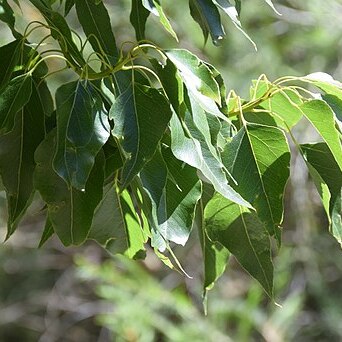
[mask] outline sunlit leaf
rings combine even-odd
[[[261,221],[264,222],[270,234],[276,236],[280,243],[280,232],[279,227],[283,218],[283,201],[284,189],[289,176],[290,156],[290,152],[285,135],[279,128],[247,123],[244,126],[226,147],[222,155],[223,162],[238,183],[233,188],[254,206]]]
[[[259,220],[256,214],[232,202],[217,193],[209,202],[204,210],[205,228],[209,238],[213,241],[217,241],[230,251],[244,268],[261,284],[268,295],[273,298],[273,266],[271,258],[271,250],[270,243],[267,231],[264,226]]]

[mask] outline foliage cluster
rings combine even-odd
[[[186,243],[193,227],[197,230],[202,248],[205,273],[204,292],[210,289],[224,270],[229,256],[233,254],[240,263],[262,286],[269,296],[273,297],[272,239],[280,247],[283,215],[283,194],[289,175],[291,153],[288,138],[302,155],[318,190],[330,224],[330,231],[341,243],[342,225],[341,218],[342,152],[341,139],[342,85],[327,75],[318,73],[302,77],[284,77],[272,82],[263,75],[252,83],[249,100],[242,99],[232,90],[227,92],[223,79],[216,68],[185,49],[164,49],[146,40],[144,34],[146,21],[150,14],[157,16],[162,26],[177,40],[176,35],[159,1],[132,0],[130,20],[135,30],[137,43],[117,47],[106,5],[100,0],[64,0],[64,14],[58,11],[58,2],[45,0],[30,0],[44,18],[45,22],[32,21],[22,34],[16,29],[14,12],[7,0],[0,3],[0,19],[8,25],[16,39],[0,48],[0,172],[8,206],[8,238],[13,234],[37,191],[45,203],[46,223],[40,246],[55,233],[65,246],[80,245],[88,239],[94,239],[112,254],[123,254],[134,259],[145,257],[145,244],[149,243],[165,264],[184,272],[172,249],[173,243],[182,245]],[[239,15],[244,1],[236,1],[234,6],[225,0],[189,0],[190,13],[201,28],[206,39],[210,36],[216,45],[225,37],[219,10],[223,10],[242,33]],[[48,84],[56,71],[50,71],[46,62],[51,59],[61,59],[77,76],[77,80],[62,85],[52,97]],[[317,132],[319,138],[316,143],[298,144],[291,131],[301,119],[307,120]],[[70,27],[65,18],[74,6],[87,40],[83,41]],[[49,29],[36,44],[30,41],[33,31]],[[45,43],[50,39],[58,41],[59,49],[47,49]],[[316,87],[322,94],[303,88],[303,84]],[[274,8],[271,1],[265,0],[267,4]]]

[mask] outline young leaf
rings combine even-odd
[[[35,150],[44,138],[45,133],[44,120],[44,112],[35,86],[33,86],[31,100],[16,115],[13,131],[0,136],[0,172],[7,196],[8,208],[8,226],[7,239],[13,234],[31,201],[34,192],[33,183],[33,174],[35,166],[34,157]]]
[[[109,137],[110,133],[110,129],[108,119],[101,98],[93,87],[89,82],[81,81],[75,81],[63,85],[56,91],[57,127],[57,149],[53,164],[56,171],[68,184],[80,190],[84,189],[86,183],[94,163],[96,156]]]
[[[110,56],[117,58],[118,54],[116,43],[111,27],[110,17],[109,16],[105,6],[102,1],[99,2],[95,0],[76,0],[76,10],[78,18],[86,35],[94,50],[95,51],[101,54],[104,52]]]
[[[131,199],[127,191],[124,191],[120,196],[114,184],[109,184],[105,187],[103,198],[96,209],[90,233],[88,238],[95,240],[106,248],[111,254],[123,254],[133,259],[137,259],[143,257],[145,253],[144,243],[147,239],[141,227],[138,219]]]
[[[324,143],[318,143],[316,144],[308,144],[300,145],[300,150],[308,166],[309,171],[319,193],[330,224],[330,230],[332,234],[342,246],[342,226],[341,215],[342,217],[341,202],[342,176],[341,171],[328,146]]]
[[[277,128],[256,124],[246,123],[242,129],[235,135],[222,154],[222,159],[224,164],[232,174],[237,183],[234,189],[253,205],[257,212],[260,219],[268,229],[269,233],[277,238],[280,243],[280,232],[279,227],[283,218],[283,199],[284,189],[289,176],[290,157],[290,153],[287,141],[283,132]]]
[[[110,111],[110,118],[114,120],[114,125],[113,134],[118,140],[124,150],[127,154],[127,159],[123,167],[122,176],[122,188],[125,188],[134,177],[141,169],[153,156],[156,150],[158,144],[164,133],[171,116],[171,110],[168,101],[158,90],[135,83],[119,96]]]
[[[256,214],[232,202],[216,193],[206,206],[204,213],[205,223],[205,229],[211,241],[219,242],[233,254],[244,268],[261,284],[268,295],[273,298],[273,266],[271,258],[271,250],[269,238],[266,230],[264,226],[259,220]]]
[[[69,188],[63,179],[56,174],[52,167],[53,155],[51,152],[55,150],[57,142],[56,135],[56,130],[52,130],[38,148],[35,154],[35,158],[37,166],[34,175],[34,183],[35,187],[40,193],[43,199],[47,204],[49,218],[57,235],[64,245],[78,245],[84,242],[88,235],[92,222],[94,211],[102,197],[102,192],[104,177],[104,158],[102,153],[98,154],[93,168],[90,174],[84,192],[73,188]]]
[[[132,0],[132,3],[130,17],[130,21],[133,26],[134,27],[137,41],[140,41],[145,39],[145,27],[147,19],[150,13],[150,11],[145,8],[142,3],[142,0]]]
[[[338,131],[335,126],[335,118],[334,114],[332,110],[324,101],[318,100],[314,100],[303,103],[300,107],[304,115],[311,123],[327,144],[341,170],[342,170],[342,146],[339,132]]]
[[[16,114],[27,104],[30,99],[31,94],[32,90],[32,77],[28,75],[21,75],[11,80],[5,87],[0,90],[0,132],[4,133],[9,132],[13,129],[15,122]]]

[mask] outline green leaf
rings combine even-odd
[[[208,29],[211,36],[214,45],[219,45],[223,38],[224,38],[225,34],[221,21],[220,15],[218,10],[216,6],[212,0],[194,0],[190,2],[190,8],[193,8],[191,12],[196,14],[194,15],[194,19],[199,22],[202,29],[205,34]],[[200,15],[200,21],[198,15]],[[204,26],[207,29],[203,29]],[[196,8],[196,11],[193,9]]]
[[[10,29],[12,33],[15,38],[19,38],[23,37],[15,30],[15,18],[14,13],[10,5],[9,5],[7,0],[0,0],[0,21],[2,21],[7,24]]]
[[[171,116],[171,110],[168,101],[158,90],[135,83],[119,96],[110,111],[110,116],[114,121],[113,135],[117,138],[119,142],[126,154],[127,158],[124,164],[122,174],[122,188],[125,188],[134,177],[153,156],[156,150],[158,144],[164,133]]]
[[[130,17],[130,21],[135,30],[136,37],[137,41],[140,41],[145,39],[145,27],[147,19],[150,13],[150,11],[145,8],[142,3],[142,0],[132,0],[132,3]]]
[[[65,3],[64,16],[66,17],[69,13],[72,8],[75,4],[75,0],[66,0]]]
[[[38,248],[41,248],[47,241],[48,240],[54,235],[54,231],[53,226],[49,217],[48,215],[47,217],[43,233],[41,237],[41,239],[39,243]]]
[[[169,149],[163,149],[161,154],[158,150],[150,162],[145,165],[140,174],[143,185],[150,197],[153,204],[153,208],[154,224],[150,225],[155,227],[157,233],[161,235],[162,239],[159,239],[159,245],[153,244],[153,246],[164,252],[166,246],[166,241],[171,241],[184,246],[189,237],[193,224],[195,210],[197,203],[201,196],[201,183],[199,180],[195,169],[181,162],[174,157]]]
[[[110,129],[108,120],[101,97],[89,82],[83,81],[75,81],[63,85],[56,91],[57,125],[57,149],[53,164],[56,171],[68,184],[80,190],[84,189],[86,183],[94,163],[95,158],[98,153],[107,140],[110,134]]]
[[[196,0],[189,0],[189,5],[190,13],[193,19],[197,22],[201,29],[203,34],[204,39],[204,43],[206,44],[209,34],[209,29],[207,23],[198,6]]]
[[[47,205],[49,218],[57,235],[64,245],[78,245],[84,242],[91,227],[94,211],[102,197],[102,190],[104,178],[104,158],[102,153],[98,154],[93,168],[83,192],[74,188],[69,188],[63,179],[56,174],[52,167],[53,155],[51,152],[55,150],[57,142],[56,135],[56,130],[52,130],[38,148],[35,154],[36,165],[37,164],[34,176],[34,183],[35,187],[40,193]]]
[[[265,0],[266,3],[273,9],[276,14],[281,15],[276,9],[273,4],[271,0]]]
[[[28,102],[30,98],[32,90],[32,77],[27,75],[21,75],[11,80],[5,87],[0,90],[0,132],[4,133],[9,132],[13,129],[15,121],[16,115]]]
[[[8,210],[8,226],[7,239],[13,234],[26,210],[31,202],[34,191],[33,184],[33,174],[35,166],[34,157],[35,150],[44,138],[45,133],[44,120],[44,112],[35,86],[33,86],[31,99],[16,115],[13,130],[6,134],[0,136],[0,172],[7,196]]]
[[[327,144],[341,170],[342,170],[342,147],[340,137],[340,135],[335,126],[335,119],[334,114],[331,108],[324,101],[318,100],[314,100],[303,103],[300,108],[305,116],[311,123]]]
[[[13,73],[14,72],[19,61],[19,53],[22,43],[20,40],[15,40],[10,43],[4,46],[0,46],[0,89],[9,82]]]
[[[283,216],[283,201],[284,189],[289,176],[290,157],[290,153],[287,141],[283,132],[277,128],[256,124],[246,123],[242,129],[235,135],[222,154],[222,159],[224,164],[232,174],[237,183],[233,188],[254,206],[260,219],[266,226],[270,234],[276,236],[280,243],[280,233],[279,226],[282,222]]]
[[[144,244],[146,241],[146,237],[141,227],[132,202],[128,192],[124,191],[120,196],[116,187],[109,183],[105,188],[103,198],[96,209],[90,233],[88,238],[95,240],[106,248],[111,254],[123,254],[133,259],[143,258],[145,252]]]
[[[171,149],[176,158],[198,169],[204,177],[205,180],[213,185],[216,191],[235,202],[248,207],[252,206],[228,184],[227,177],[224,166],[219,156],[207,142],[210,137],[204,137],[193,122],[188,112],[186,126],[191,137],[187,137],[183,129],[180,119],[174,114],[171,119],[170,123],[171,135]]]
[[[273,298],[273,266],[271,258],[271,252],[270,241],[266,230],[264,226],[259,220],[256,214],[230,201],[218,194],[216,194],[209,202],[206,207],[204,212],[205,224],[205,229],[210,239],[215,242],[217,241],[230,251],[237,259],[242,266],[261,284],[268,295]]]
[[[332,234],[342,246],[342,226],[341,215],[342,217],[341,202],[342,176],[341,171],[328,146],[324,143],[318,143],[316,144],[308,144],[300,145],[300,149],[307,164],[311,176],[319,193],[330,224],[330,230]]]
[[[174,31],[167,17],[164,12],[159,0],[142,0],[142,2],[143,6],[153,14],[159,17],[160,22],[163,26],[171,35],[174,39],[175,38],[177,42],[178,40],[177,34]]]
[[[111,27],[110,17],[104,4],[95,0],[76,0],[76,10],[79,21],[94,50],[95,51],[101,54],[104,52],[110,56],[118,57],[118,53],[114,36]]]

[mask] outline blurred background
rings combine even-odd
[[[186,248],[174,248],[186,271],[194,278],[187,279],[166,267],[149,251],[144,262],[132,262],[121,257],[111,258],[93,242],[82,247],[66,249],[54,238],[39,250],[37,245],[42,229],[43,214],[39,203],[32,205],[27,216],[14,236],[0,247],[0,341],[50,342],[165,341],[338,341],[342,341],[342,250],[328,232],[327,222],[316,191],[306,172],[300,157],[293,154],[291,176],[286,192],[283,244],[279,254],[275,259],[276,305],[267,298],[260,286],[247,275],[233,259],[215,288],[209,292],[208,315],[204,317],[201,297],[202,268],[200,251],[195,230]],[[174,2],[164,1],[166,11],[180,40],[180,45],[194,52],[217,67],[223,75],[229,88],[246,97],[252,80],[264,72],[270,80],[287,75],[303,75],[322,70],[342,81],[342,0],[321,1],[283,0],[274,1],[282,16],[277,15],[261,0],[244,0],[241,20],[244,27],[259,48],[257,53],[251,44],[228,20],[224,20],[227,36],[221,47],[215,47],[209,40],[205,46],[200,28],[190,19],[186,0]],[[112,14],[111,20],[119,44],[134,40],[134,33],[129,24],[130,0],[105,1]],[[150,18],[147,27],[147,37],[162,47],[178,46],[159,25],[156,18]],[[20,18],[17,25],[23,29],[37,14],[27,1],[22,1],[23,12],[14,6]],[[0,238],[5,237],[6,205],[4,193],[0,192]],[[296,135],[303,141],[311,141],[310,131],[304,123],[297,127]],[[12,39],[9,31],[0,24],[0,46]],[[68,17],[75,29],[79,29],[73,10]],[[63,73],[59,82],[64,82],[69,76]]]

